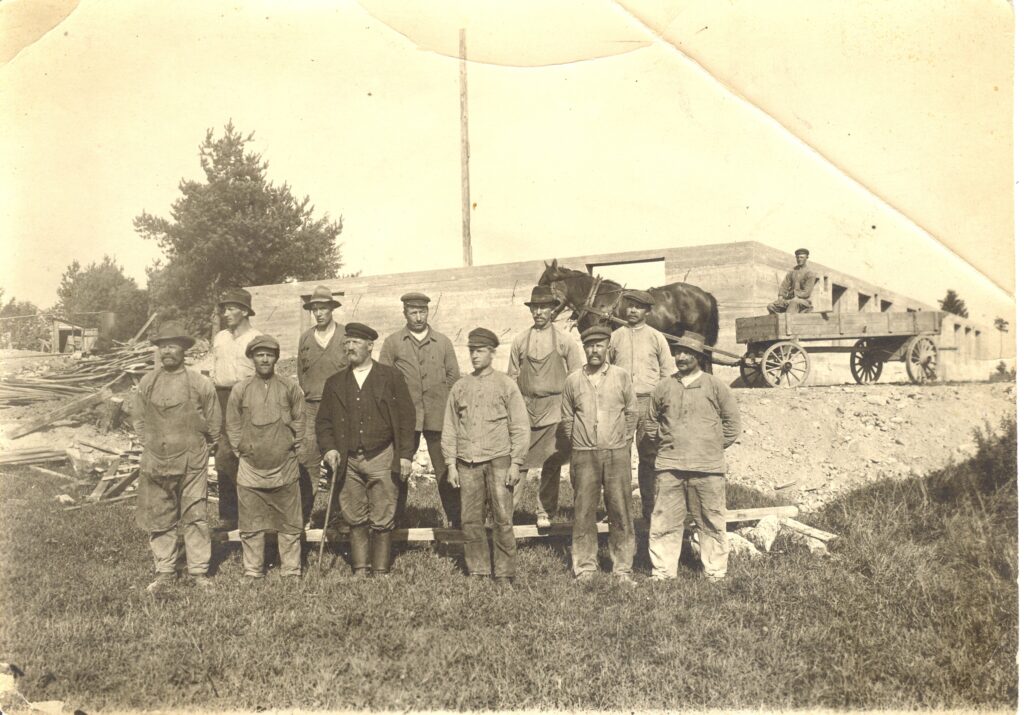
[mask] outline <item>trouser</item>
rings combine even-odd
[[[345,522],[352,527],[368,525],[372,531],[391,531],[394,527],[398,495],[398,479],[392,472],[393,447],[390,445],[381,452],[368,458],[362,453],[349,453],[345,477],[339,499],[341,515]]]
[[[635,546],[634,528],[630,511],[631,487],[630,448],[626,446],[617,449],[573,450],[570,474],[574,491],[574,518],[572,534],[572,558],[574,575],[597,571],[597,549],[598,551],[596,516],[597,504],[603,488],[605,505],[609,522],[609,545],[613,573],[627,575],[631,572]]]
[[[511,462],[510,457],[501,457],[487,462],[469,463],[460,460],[457,467],[460,481],[462,526],[465,541],[464,550],[467,568],[470,575],[484,576],[492,574],[496,577],[514,577],[515,571],[516,543],[512,525],[513,503],[513,490],[505,484]],[[489,546],[484,522],[485,510],[489,503],[492,518],[493,560]]]
[[[215,459],[215,463],[217,474],[218,496],[218,514],[222,520],[237,521],[238,515],[237,484],[238,458],[234,453],[227,436],[227,420],[223,418],[221,432],[218,438]],[[217,386],[216,391],[222,415],[226,415],[227,402],[232,388]]]
[[[811,300],[800,298],[784,299],[780,298],[768,305],[767,309],[769,313],[793,313],[810,312],[814,308]]]
[[[456,529],[461,528],[460,509],[460,495],[458,490],[452,486],[448,478],[448,470],[441,448],[441,432],[429,430],[414,433],[414,449],[418,449],[421,435],[425,438],[429,457],[436,479],[440,501],[444,515],[450,527]],[[399,481],[399,492],[396,521],[403,522],[408,496],[408,481]]]
[[[700,546],[700,556],[705,577],[726,576],[729,552],[726,528],[726,498],[725,479],[723,475],[677,470],[668,470],[658,472],[656,500],[651,524],[649,548],[653,578],[676,578],[686,517],[689,512],[696,520]]]
[[[149,532],[149,544],[153,557],[155,571],[159,574],[174,574],[179,556],[178,531],[180,525],[184,542],[188,572],[193,575],[207,575],[211,554],[210,530],[206,520],[207,475],[205,464],[182,475],[154,477],[144,473],[140,475],[137,520],[140,527]]]
[[[561,473],[562,467],[570,461],[570,452],[561,450],[553,453],[543,463],[538,487],[537,500],[535,509],[538,516],[544,515],[550,518],[556,514],[559,500]],[[513,498],[514,507],[519,507],[528,472],[527,468],[521,468],[520,477],[514,489]]]
[[[264,574],[265,554],[265,538],[267,531],[257,531],[253,532],[240,532],[242,551],[243,564],[246,576],[260,577]],[[301,575],[301,533],[288,534],[281,532],[277,532],[278,549],[281,561],[281,575]]]
[[[650,399],[650,394],[637,395],[638,413],[638,419],[634,442],[637,448],[638,460],[637,477],[641,501],[641,515],[644,521],[649,525],[654,506],[656,487],[655,483],[656,473],[654,465],[657,454],[657,446],[644,436],[644,430]]]
[[[303,439],[299,459],[299,483],[303,525],[310,522],[320,477],[322,457],[316,437],[316,416],[321,401],[307,401],[305,403],[304,414],[305,423]]]

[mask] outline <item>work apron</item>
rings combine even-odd
[[[558,352],[554,326],[551,330],[552,349],[542,358],[531,357],[530,348],[533,330],[528,332],[520,371],[517,382],[526,404],[532,430],[530,448],[523,467],[528,469],[541,467],[549,456],[557,451],[556,440],[557,426],[560,421],[562,393],[567,376],[566,364]]]
[[[295,435],[290,425],[282,416],[291,414],[284,390],[267,388],[262,399],[256,399],[250,406],[247,423],[243,425],[239,451],[242,462],[238,471],[239,529],[243,532],[253,532],[266,530],[297,534],[301,529],[301,508],[297,465],[287,466],[297,459],[294,446]]]
[[[178,394],[162,394],[153,399],[161,374],[157,373],[146,407],[146,430],[143,453],[140,462],[140,474],[144,476],[140,481],[137,520],[140,527],[149,531],[164,531],[174,527],[179,522],[179,514],[187,510],[192,511],[192,504],[181,504],[182,490],[189,478],[189,469],[202,471],[203,497],[205,501],[205,472],[208,455],[204,440],[203,457],[192,464],[188,453],[195,448],[197,438],[207,430],[204,418],[200,417],[192,400],[192,388],[188,381],[184,397]],[[159,466],[175,462],[183,466],[180,471]]]

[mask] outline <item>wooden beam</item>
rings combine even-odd
[[[91,507],[97,507],[103,505],[120,502],[133,499],[137,497],[138,493],[133,493],[109,499],[103,499],[99,501],[80,504],[73,506],[65,507],[63,511],[71,511]]]
[[[134,345],[141,337],[149,327],[155,318],[157,317],[158,313],[152,313],[149,317],[133,338],[129,341],[129,345]]]
[[[817,539],[824,542],[828,542],[839,537],[838,536],[806,525],[791,518],[783,518],[781,522],[783,526],[788,528],[797,533]]]
[[[90,483],[59,472],[34,465],[30,465],[29,469],[47,476],[58,478],[78,485],[88,484]]]
[[[464,541],[463,532],[457,529],[437,528],[427,527],[425,528],[395,529],[392,533],[392,542],[397,543],[441,543],[458,544]],[[795,516],[798,512],[797,506],[782,506],[733,510],[727,510],[727,523],[733,523],[759,520],[768,516]],[[572,535],[572,524],[567,522],[554,523],[548,528],[540,529],[535,525],[514,525],[513,530],[516,540],[549,537],[567,537]],[[336,529],[330,528],[327,535],[329,542],[348,542],[348,528]],[[319,543],[324,537],[324,529],[308,529],[305,533],[306,543]],[[239,532],[235,530],[228,532],[214,532],[213,539],[217,541],[239,541]],[[634,521],[634,531],[645,534],[647,530],[642,520],[638,519]],[[597,523],[597,533],[607,533],[609,529],[608,523]]]
[[[112,498],[118,496],[139,477],[139,469],[135,468],[130,474],[124,476],[111,487],[105,494],[105,498]]]
[[[37,419],[18,426],[7,435],[8,439],[14,440],[43,428],[55,422],[71,417],[88,408],[102,403],[114,395],[109,386],[96,392],[77,399]]]

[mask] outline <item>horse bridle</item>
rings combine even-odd
[[[612,318],[620,303],[626,289],[620,286],[604,293],[616,292],[615,301],[605,310],[600,310],[594,307],[594,301],[598,295],[602,295],[600,288],[605,281],[599,276],[595,276],[583,305],[578,307],[574,305],[570,305],[564,295],[559,297],[559,302],[553,312],[552,318],[556,317],[569,305],[577,315],[576,321],[580,313],[593,313],[601,319],[608,321]]]

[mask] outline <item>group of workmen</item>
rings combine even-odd
[[[189,576],[198,586],[210,586],[211,535],[207,520],[207,462],[213,451],[217,468],[220,527],[239,530],[245,581],[253,584],[265,576],[264,536],[276,532],[282,577],[301,577],[303,533],[309,528],[323,463],[329,471],[331,502],[349,530],[351,568],[357,576],[387,575],[391,567],[393,529],[406,521],[407,484],[421,439],[425,440],[446,524],[462,531],[468,575],[510,583],[516,574],[516,543],[512,522],[529,469],[541,469],[535,510],[537,528],[543,533],[557,513],[562,467],[568,463],[573,491],[572,570],[580,582],[593,578],[598,569],[597,509],[603,490],[613,576],[631,587],[635,545],[632,499],[631,448],[636,447],[643,522],[649,526],[648,551],[654,580],[675,579],[688,514],[695,523],[704,578],[718,582],[728,572],[724,451],[740,434],[739,409],[726,384],[700,368],[705,349],[703,336],[689,332],[671,342],[645,322],[655,300],[647,291],[625,291],[626,325],[614,331],[600,324],[584,331],[579,340],[552,322],[558,301],[549,286],[540,285],[526,302],[534,324],[514,337],[506,374],[491,367],[500,338],[484,326],[470,330],[467,340],[472,373],[461,375],[452,341],[428,324],[430,297],[416,291],[400,296],[406,325],[383,340],[377,360],[371,356],[379,333],[358,321],[337,325],[332,314],[340,305],[328,287],[318,286],[303,304],[316,321],[298,340],[297,381],[275,373],[281,345],[252,326],[252,296],[241,288],[226,291],[218,304],[225,328],[214,336],[210,377],[184,365],[186,352],[195,342],[177,321],[164,322],[153,338],[159,363],[139,384],[132,418],[143,447],[137,520],[149,535],[157,579],[147,588],[155,594],[176,580],[180,526]]]

